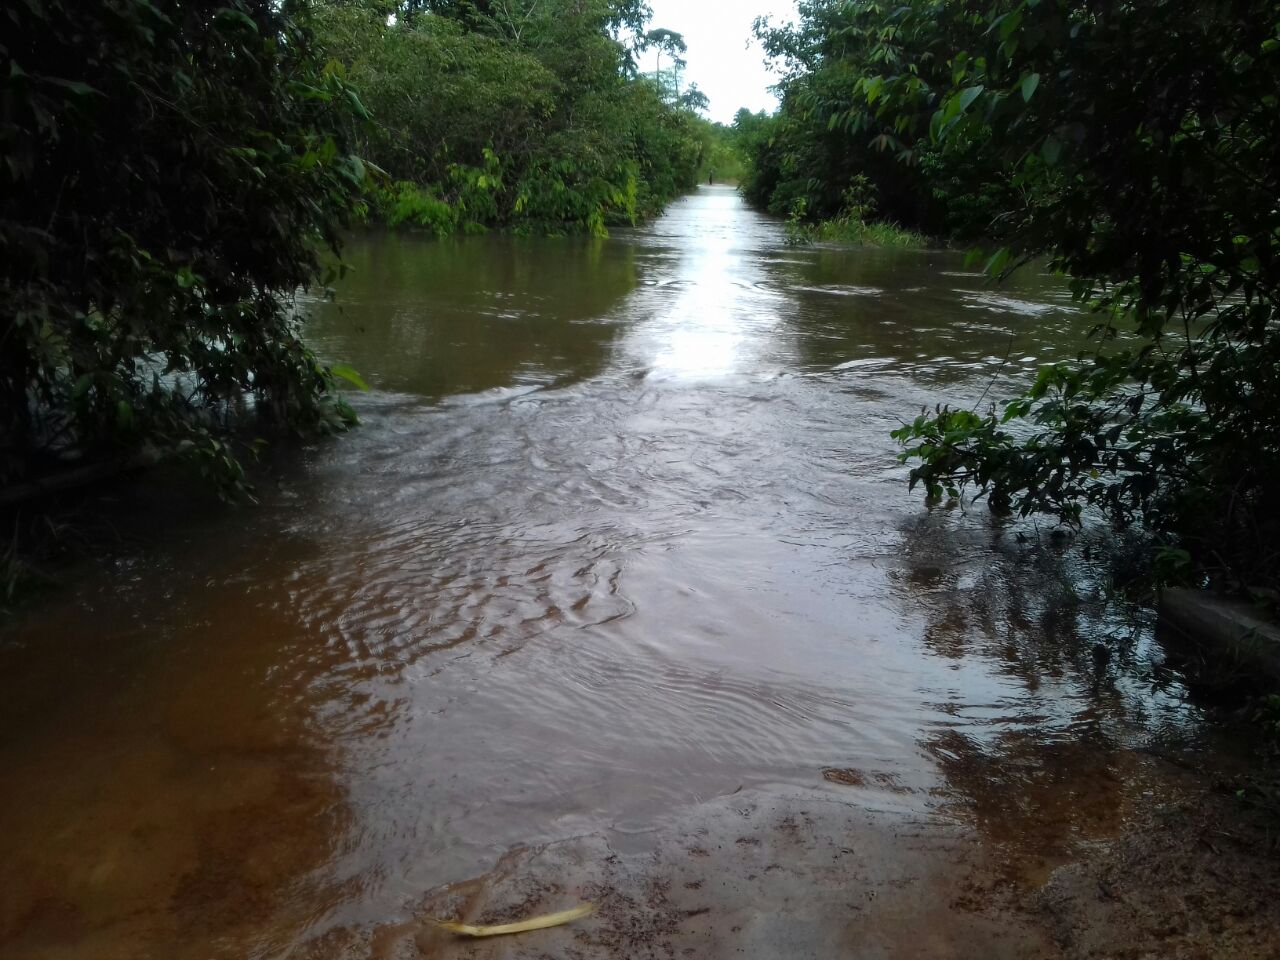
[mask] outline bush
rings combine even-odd
[[[333,429],[351,421],[350,411],[333,392],[335,371],[322,366],[298,337],[291,296],[321,276],[320,247],[336,249],[345,211],[364,186],[364,169],[339,132],[347,114],[363,109],[355,93],[314,58],[308,33],[285,12],[296,5],[259,0],[190,0],[159,5],[143,0],[85,4],[61,0],[27,0],[0,11],[0,81],[5,105],[0,134],[0,483],[12,484],[87,459],[139,451],[186,454],[226,486],[242,483],[242,470],[223,428],[246,397],[259,414],[301,429]]]
[[[386,4],[329,2],[318,7],[314,19],[328,56],[368,103],[376,122],[352,129],[365,155],[396,184],[379,192],[373,207],[390,221],[414,223],[436,232],[494,227],[604,233],[610,224],[627,224],[659,212],[668,201],[696,184],[709,125],[648,78],[633,75],[628,48],[618,39],[619,26],[642,24],[642,10],[615,2],[572,0],[516,2],[496,8],[451,3],[399,4],[395,21],[388,21]]]
[[[1045,368],[1026,394],[995,412],[942,411],[919,419],[898,434],[919,463],[911,476],[934,492],[975,484],[998,509],[1048,513],[1075,524],[1089,505],[1118,526],[1138,524],[1151,533],[1162,556],[1178,550],[1190,579],[1231,589],[1280,588],[1280,222],[1280,103],[1280,9],[1267,2],[1160,0],[1139,6],[1010,0],[980,11],[920,0],[894,13],[894,33],[857,85],[861,106],[903,150],[930,149],[941,169],[973,169],[975,149],[983,155],[983,205],[1000,213],[981,227],[995,248],[986,269],[996,277],[1031,257],[1047,256],[1098,314],[1098,348],[1075,363]],[[930,51],[929,63],[908,56],[911,50]]]

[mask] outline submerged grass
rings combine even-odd
[[[794,245],[802,245],[815,242],[831,242],[899,249],[924,249],[932,245],[929,237],[877,216],[877,207],[874,189],[865,177],[857,177],[843,193],[841,205],[836,216],[825,219],[810,216],[809,206],[804,198],[796,198],[791,205],[786,225],[787,243]]]
[[[929,238],[922,234],[888,222],[876,221],[869,222],[858,218],[846,216],[814,223],[805,223],[794,218],[787,223],[787,238],[789,243],[800,245],[816,242],[834,242],[899,249],[924,249],[930,246]]]
[[[885,247],[920,249],[930,245],[926,235],[886,222],[867,222],[846,218],[839,218],[819,223],[816,228],[819,240],[845,242]]]

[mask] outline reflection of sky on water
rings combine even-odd
[[[786,348],[777,340],[784,327],[786,295],[759,283],[758,249],[777,240],[777,225],[762,218],[743,219],[740,202],[731,188],[704,189],[695,200],[678,201],[662,222],[662,229],[644,245],[638,259],[642,269],[649,268],[649,279],[622,308],[626,328],[619,360],[625,367],[642,369],[656,379],[700,380],[754,372],[763,365],[778,363]],[[672,244],[679,256],[668,255]]]
[[[886,359],[899,371],[941,383],[967,380],[980,370],[1001,379],[991,399],[1010,395],[1037,365],[1076,353],[1089,324],[1058,279],[1029,269],[1017,275],[997,292],[981,274],[948,269],[962,262],[963,254],[947,251],[908,251],[826,245],[787,247],[780,223],[759,216],[745,217],[731,188],[704,188],[696,196],[676,202],[660,222],[641,231],[619,233],[618,242],[633,246],[640,283],[609,317],[621,327],[613,364],[627,371],[641,371],[658,380],[710,382],[734,377],[795,372],[852,371],[860,361]],[[944,402],[972,402],[975,397],[938,395]]]

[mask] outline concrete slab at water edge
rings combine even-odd
[[[1261,675],[1269,685],[1280,686],[1280,625],[1269,619],[1256,605],[1203,590],[1178,588],[1163,591],[1159,606],[1160,624],[1174,634],[1174,640],[1190,644],[1209,661],[1237,667],[1242,674]]]

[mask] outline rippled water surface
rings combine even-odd
[[[1154,647],[1096,610],[1094,575],[1078,552],[993,521],[982,508],[927,508],[907,486],[888,431],[926,405],[1000,398],[1040,363],[1074,355],[1088,327],[1059,281],[1032,271],[993,291],[953,253],[786,247],[779,225],[748,210],[730,189],[704,188],[654,224],[603,240],[355,238],[336,303],[312,302],[310,335],[320,354],[354,364],[374,388],[356,400],[365,424],[350,436],[279,454],[256,507],[165,510],[163,530],[123,504],[119,549],[4,633],[0,661],[0,952],[10,957],[277,957],[336,928],[389,921],[425,890],[485,871],[511,846],[603,833],[618,851],[640,851],[682,811],[739,789],[765,786],[835,795],[865,807],[965,821],[997,844],[1029,840],[1041,853],[1105,827],[1121,805],[1127,751],[1135,742],[1185,733],[1195,722],[1172,693],[1153,694],[1141,678]],[[1087,644],[1113,632],[1118,656],[1105,677],[1094,671]]]

